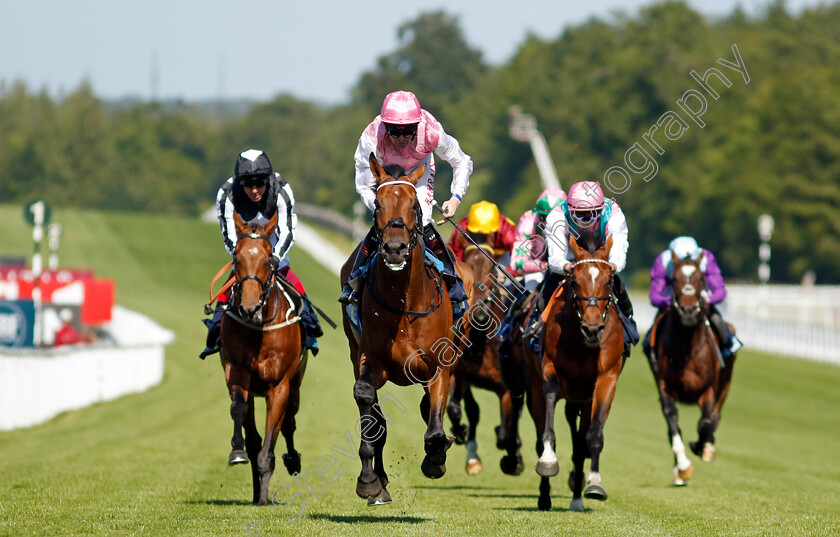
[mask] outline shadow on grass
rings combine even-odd
[[[418,485],[411,488],[423,489],[442,490],[491,490],[498,489],[498,487],[488,486],[473,486],[469,485],[465,486],[464,485],[454,486],[446,486],[424,485]]]
[[[547,512],[540,510],[537,506],[531,507],[495,507],[494,510],[518,511],[519,512]],[[554,506],[548,511],[550,512],[573,513],[578,511],[572,511],[568,508],[554,507]],[[589,513],[593,511],[589,508],[584,508],[584,513]]]
[[[184,502],[185,504],[196,505],[232,506],[235,505],[240,506],[249,506],[254,505],[253,502],[245,500],[232,500],[210,499],[205,500],[192,500]]]
[[[313,513],[307,516],[314,520],[325,520],[338,523],[393,523],[416,524],[427,522],[429,519],[411,516],[355,516],[333,515],[317,513]]]

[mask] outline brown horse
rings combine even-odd
[[[707,284],[700,266],[703,258],[696,260],[681,260],[673,256],[673,303],[658,319],[652,328],[654,334],[651,343],[652,352],[650,364],[659,392],[661,406],[668,426],[668,438],[674,453],[673,485],[685,485],[685,480],[693,476],[694,469],[686,454],[679,427],[676,403],[696,403],[703,411],[697,427],[698,441],[689,443],[690,449],[704,461],[711,461],[715,458],[714,434],[719,424],[722,406],[728,393],[732,376],[735,354],[725,359],[720,354],[718,336],[709,324],[707,307],[702,296]]]
[[[458,239],[464,249],[464,263],[472,269],[476,282],[470,302],[470,309],[465,318],[468,323],[466,335],[459,346],[461,357],[453,369],[450,397],[446,412],[453,424],[452,431],[458,444],[466,443],[466,472],[471,475],[478,474],[484,467],[477,452],[476,433],[480,412],[470,387],[474,386],[494,392],[500,398],[501,423],[496,428],[497,448],[508,451],[499,464],[503,472],[510,475],[520,475],[524,467],[519,449],[521,442],[514,425],[521,411],[523,402],[521,398],[514,399],[502,381],[498,365],[499,331],[508,305],[515,298],[503,288],[500,273],[488,256],[496,257],[494,250],[487,242],[492,242],[494,236],[486,237],[488,241],[479,241],[483,236],[473,237],[479,245],[470,244],[460,233]],[[461,425],[461,399],[465,404],[468,426]]]
[[[545,425],[542,439],[543,449],[535,471],[542,476],[538,506],[543,511],[551,508],[549,477],[557,475],[559,467],[555,453],[554,410],[559,398],[566,398],[565,415],[570,427],[573,447],[572,459],[574,468],[569,479],[573,494],[569,510],[582,511],[584,507],[581,493],[589,499],[606,500],[608,495],[601,485],[599,461],[604,442],[603,429],[611,407],[619,375],[623,367],[623,349],[622,326],[612,295],[613,272],[608,258],[613,239],[609,237],[604,246],[592,253],[578,245],[574,237],[570,237],[570,245],[576,258],[570,278],[563,282],[543,315],[546,322],[543,334],[545,351],[542,360],[542,370],[545,411]],[[592,458],[587,487],[583,490],[583,467],[586,457]]]
[[[301,353],[301,330],[298,324],[299,305],[295,305],[284,285],[276,279],[270,237],[277,223],[278,214],[264,226],[247,225],[235,214],[238,239],[234,251],[234,273],[236,280],[233,286],[231,305],[221,324],[221,359],[231,400],[230,411],[234,426],[228,465],[252,462],[253,502],[260,505],[268,504],[269,482],[275,466],[274,450],[280,431],[285,438],[287,450],[282,459],[290,475],[301,471],[300,456],[294,447],[295,416],[299,408],[299,392],[307,357]],[[266,397],[265,439],[263,443],[255,425],[254,396]],[[244,424],[245,438],[241,435]]]
[[[378,251],[372,260],[356,316],[350,307],[344,316],[344,325],[355,375],[354,396],[359,409],[361,430],[359,453],[362,468],[355,487],[357,495],[368,500],[368,505],[379,505],[392,502],[387,490],[388,478],[384,469],[383,454],[387,431],[385,418],[378,410],[377,391],[388,381],[401,386],[421,384],[425,392],[420,405],[421,414],[428,427],[424,436],[425,457],[420,468],[427,478],[441,478],[445,473],[446,452],[454,440],[443,432],[443,418],[449,393],[450,370],[458,355],[453,340],[453,314],[448,292],[440,275],[425,263],[421,208],[415,186],[424,171],[424,165],[408,175],[398,166],[383,167],[372,153],[369,165],[378,183],[374,215],[374,228],[377,235]],[[340,270],[342,283],[348,279],[359,246]],[[358,331],[350,320],[351,315],[358,319]],[[468,282],[464,281],[466,290],[471,293]]]

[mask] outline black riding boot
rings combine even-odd
[[[224,311],[217,306],[211,319],[203,319],[202,321],[208,329],[208,333],[206,339],[206,346],[199,356],[202,360],[208,356],[220,351],[220,339],[221,321]]]
[[[631,345],[637,344],[640,338],[635,320],[633,317],[633,308],[625,286],[617,274],[613,274],[614,281],[613,290],[620,313],[625,317],[623,324],[624,348],[623,357],[629,357]]]
[[[341,303],[347,305],[352,304],[358,306],[360,298],[361,289],[364,278],[361,268],[366,265],[371,255],[376,250],[376,237],[372,228],[365,238],[358,252],[352,269],[347,281],[343,286],[342,291],[337,300]]]
[[[709,318],[710,323],[717,335],[720,343],[721,356],[726,359],[742,346],[740,342],[735,342],[736,338],[730,330],[728,325],[714,306],[712,306]]]
[[[306,294],[303,297],[300,314],[303,333],[303,346],[311,350],[313,355],[316,356],[319,350],[317,342],[317,338],[321,337],[323,334],[318,317],[311,304]]]
[[[528,319],[523,335],[528,338],[527,343],[529,347],[535,354],[540,355],[543,348],[541,335],[544,324],[542,318],[542,314],[550,299],[565,276],[551,272],[547,272],[545,278],[541,284],[540,293],[530,316]]]
[[[424,238],[428,249],[443,263],[444,267],[442,277],[446,283],[453,309],[453,315],[455,320],[459,319],[468,306],[468,299],[462,282],[455,269],[454,264],[455,260],[451,255],[449,250],[438,233],[433,224],[425,225],[424,232]]]

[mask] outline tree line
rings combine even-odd
[[[840,283],[840,134],[840,3],[811,8],[793,16],[779,0],[752,18],[739,9],[712,21],[678,0],[652,4],[633,15],[622,14],[569,27],[552,40],[529,36],[507,63],[491,67],[465,39],[457,18],[442,11],[426,12],[396,29],[400,45],[360,76],[347,103],[328,107],[287,94],[253,104],[242,113],[227,112],[222,102],[210,107],[187,103],[140,102],[118,105],[100,100],[87,82],[59,99],[16,82],[0,82],[0,190],[4,202],[25,202],[40,196],[54,205],[195,215],[211,205],[218,187],[231,173],[236,153],[253,146],[266,150],[278,171],[289,179],[299,200],[351,214],[356,195],[352,155],[362,129],[377,114],[384,95],[396,89],[412,90],[472,157],[476,167],[464,207],[482,199],[493,201],[514,221],[533,204],[542,187],[529,145],[511,139],[509,109],[515,105],[537,118],[564,187],[584,179],[597,180],[625,211],[630,232],[628,270],[641,276],[674,235],[689,234],[715,253],[727,277],[754,281],[758,262],[757,216],[766,213],[776,218],[771,265],[773,281],[796,282],[810,269],[821,283]],[[447,195],[449,169],[438,166],[438,198]]]

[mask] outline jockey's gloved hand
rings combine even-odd
[[[273,254],[269,261],[270,265],[271,268],[273,272],[277,272],[279,269],[280,264],[281,260],[279,256],[275,253],[276,254]]]

